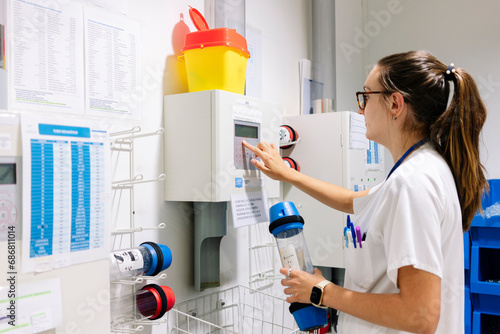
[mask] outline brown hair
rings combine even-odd
[[[453,174],[457,188],[462,214],[462,226],[464,231],[468,230],[472,220],[478,209],[482,211],[481,200],[484,191],[489,188],[483,172],[484,168],[480,162],[479,151],[479,135],[486,119],[486,109],[482,101],[475,83],[471,76],[461,68],[448,67],[427,51],[411,51],[404,53],[395,54],[382,58],[377,64],[380,69],[380,82],[385,89],[390,92],[398,92],[402,94],[406,103],[410,105],[413,112],[408,119],[405,129],[416,131],[425,135],[437,149],[447,162]],[[453,95],[447,108],[450,93],[450,80],[454,85]]]

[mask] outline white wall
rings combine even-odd
[[[247,26],[260,30],[262,41],[262,98],[268,100],[275,101],[284,106],[284,114],[290,115],[299,114],[299,68],[298,61],[302,58],[310,58],[308,51],[311,29],[309,21],[311,0],[296,0],[286,1],[282,0],[276,1],[246,0],[246,14]]]
[[[337,111],[357,111],[358,107],[356,101],[355,92],[362,90],[366,75],[365,76],[363,57],[363,45],[358,36],[357,30],[362,24],[362,9],[360,0],[337,0],[335,12],[336,42],[336,76],[337,98]]]
[[[417,49],[427,49],[445,63],[452,63],[468,71],[475,79],[488,110],[488,117],[482,133],[483,143],[481,150],[481,159],[487,171],[487,178],[500,178],[500,150],[498,146],[500,139],[498,128],[500,121],[499,107],[500,103],[500,63],[498,57],[500,53],[500,44],[496,42],[500,28],[500,21],[497,14],[500,9],[500,2],[492,0],[465,1],[445,0],[438,1],[426,0],[419,1],[403,0],[397,1],[363,0],[365,11],[363,23],[359,28],[366,32],[370,40],[365,49],[367,56],[366,64],[372,64],[382,57],[394,53]]]

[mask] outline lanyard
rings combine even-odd
[[[410,154],[415,150],[428,141],[428,139],[427,138],[418,142],[408,149],[400,159],[398,160],[389,173],[386,179],[387,180],[391,175],[401,164],[409,154]]]

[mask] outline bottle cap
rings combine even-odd
[[[169,247],[165,245],[161,244],[157,244],[153,242],[145,242],[140,245],[149,250],[151,254],[152,258],[152,266],[148,271],[143,274],[149,276],[154,276],[166,269],[171,265],[172,261],[172,253]]]

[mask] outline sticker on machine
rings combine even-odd
[[[252,178],[235,177],[234,182],[235,180],[234,184],[235,188],[258,188],[259,190],[264,187],[264,182],[262,179],[258,178],[250,177]]]

